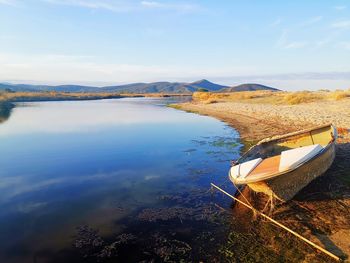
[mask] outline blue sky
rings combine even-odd
[[[0,81],[59,84],[74,83],[100,85],[132,82],[169,81],[193,81],[204,78],[223,84],[233,85],[248,82],[257,82],[288,90],[350,88],[350,1],[339,0],[327,1],[265,1],[241,0],[219,1],[173,1],[157,0],[153,1],[93,0],[0,0]]]

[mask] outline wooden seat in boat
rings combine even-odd
[[[269,158],[264,159],[249,173],[248,177],[253,175],[256,176],[266,174],[274,173],[278,173],[279,172],[279,168],[281,155],[277,155]]]
[[[282,151],[281,156],[280,164],[279,168],[280,172],[295,168],[296,167],[306,161],[312,158],[316,155],[321,151],[324,150],[322,146],[318,144],[313,144],[315,145],[311,145],[292,149],[284,151]]]
[[[321,145],[317,144],[313,145],[301,147],[284,151],[279,155],[264,159],[257,165],[251,171],[247,176],[257,176],[267,174],[272,174],[285,171],[296,167],[302,163],[312,158],[320,152],[323,148]]]
[[[256,158],[258,159],[251,160],[247,162],[233,166],[230,170],[230,175],[236,178],[240,177],[241,178],[245,178],[259,163],[263,160],[260,158]]]

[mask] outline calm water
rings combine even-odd
[[[226,183],[230,159],[237,158],[240,147],[237,132],[215,119],[175,110],[164,106],[170,99],[156,99],[135,98],[93,101],[18,103],[0,124],[0,262],[51,262],[108,261],[135,262],[154,258],[160,261],[186,259],[198,260],[204,249],[216,247],[222,228],[220,211],[214,203],[209,192],[210,182]],[[211,257],[208,249],[207,256]]]

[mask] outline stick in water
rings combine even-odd
[[[236,198],[219,187],[212,183],[210,184],[215,188],[233,199],[243,205],[257,212],[258,214],[259,215],[267,219],[276,225],[291,233],[292,234],[310,245],[326,254],[336,260],[338,261],[342,260],[339,257],[330,252],[314,243],[292,230],[280,223],[268,216],[255,209],[251,206],[247,204]]]

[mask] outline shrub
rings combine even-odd
[[[198,101],[202,101],[206,100],[210,98],[210,93],[208,92],[194,92],[192,96],[193,100]]]
[[[218,101],[214,99],[213,100],[212,98],[207,100],[203,103],[207,104],[211,104],[219,102]]]
[[[293,105],[297,104],[306,103],[312,102],[317,100],[322,99],[322,96],[319,94],[306,91],[301,91],[303,92],[295,92],[287,94],[284,97],[284,101],[288,103],[289,104]]]
[[[204,88],[200,88],[196,91],[201,92],[208,92],[209,90]]]
[[[350,94],[348,94],[344,91],[336,91],[332,94],[332,98],[336,100],[340,100],[345,98],[350,96],[348,95]]]

